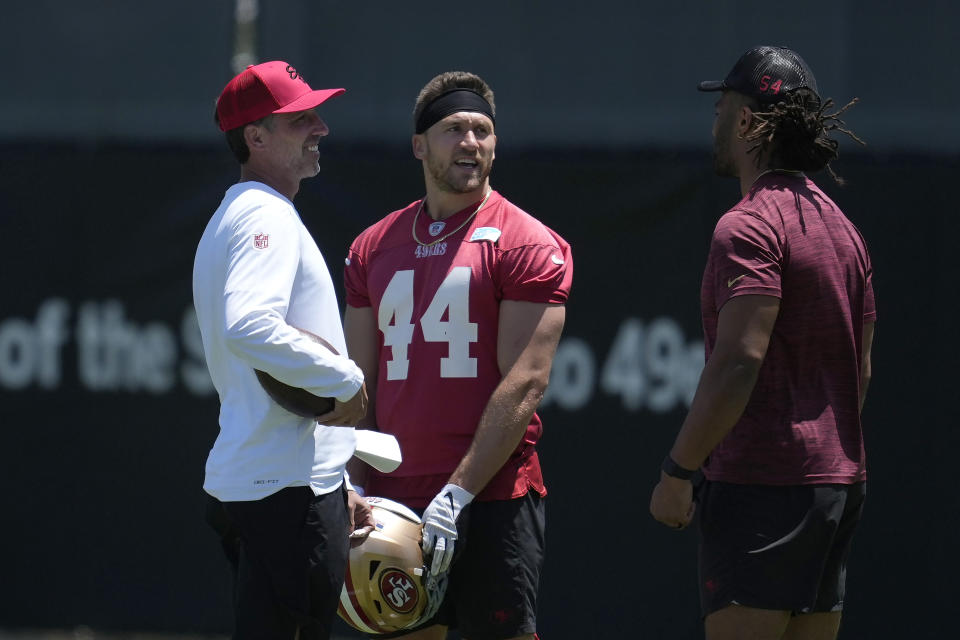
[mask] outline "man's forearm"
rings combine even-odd
[[[872,346],[875,327],[875,323],[869,322],[863,326],[862,343],[859,400],[859,407],[862,414],[863,407],[872,375]]]
[[[870,374],[864,374],[861,378],[860,384],[859,397],[859,409],[861,413],[863,409],[869,386],[870,378]]]
[[[524,434],[545,390],[545,385],[531,379],[514,379],[509,376],[501,381],[490,398],[482,415],[472,443],[458,466],[451,476],[449,481],[476,495],[481,491],[513,453]]]
[[[565,308],[561,305],[554,305],[505,301],[501,304],[501,313],[497,348],[499,368],[503,377],[489,399],[479,421],[472,443],[448,481],[476,495],[481,491],[505,463],[518,445],[548,385],[553,358],[565,320]]]
[[[710,453],[729,432],[743,413],[757,380],[760,363],[732,360],[711,359],[705,366],[690,410],[678,434],[670,454],[680,466],[689,469],[698,469]]]
[[[357,424],[359,428],[377,429],[376,416],[376,404],[379,364],[378,338],[375,319],[371,307],[353,307],[348,305],[345,312],[344,325],[344,334],[348,355],[361,370],[364,376],[368,397],[367,415]]]

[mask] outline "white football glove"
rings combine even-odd
[[[435,575],[447,571],[453,558],[455,543],[458,537],[456,521],[461,512],[474,498],[473,494],[454,484],[447,484],[430,503],[423,514],[423,550],[425,555],[431,555],[431,573]]]

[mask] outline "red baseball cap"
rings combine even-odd
[[[226,131],[239,127],[274,113],[285,113],[301,111],[314,108],[329,99],[345,92],[344,88],[313,90],[294,67],[283,61],[272,61],[254,65],[250,65],[228,83],[219,96],[216,107],[220,130]]]

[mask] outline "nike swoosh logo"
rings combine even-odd
[[[563,265],[565,261],[555,255],[551,255],[551,260],[557,265]]]
[[[803,530],[806,524],[812,517],[811,512],[808,512],[794,530],[791,531],[781,538],[761,548],[748,551],[747,554],[759,554],[785,544],[791,541],[799,535]]]
[[[727,284],[728,288],[732,287],[732,286],[740,280],[745,277],[746,273],[735,278],[732,278],[728,279]]]

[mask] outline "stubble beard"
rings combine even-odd
[[[730,160],[723,158],[715,149],[713,161],[715,174],[721,177],[738,177],[736,170],[729,161]]]
[[[305,157],[305,152],[301,150],[301,155],[290,159],[287,163],[288,171],[291,175],[295,176],[298,182],[304,179],[312,178],[318,175],[320,171],[319,158],[309,158]]]
[[[492,163],[486,163],[482,160],[470,174],[464,176],[453,162],[445,163],[431,157],[428,161],[428,169],[435,185],[442,191],[453,193],[468,193],[480,189],[485,183],[492,168]]]
[[[719,131],[714,142],[713,153],[713,164],[716,175],[723,177],[738,177],[738,172],[735,165],[732,160],[731,156],[729,134]]]
[[[305,169],[305,173],[309,174],[305,177],[314,177],[318,175],[320,171],[320,158],[311,156],[307,160]]]
[[[738,172],[732,157],[731,145],[732,129],[732,118],[727,114],[717,125],[713,148],[713,161],[715,174],[722,177],[738,177]]]

